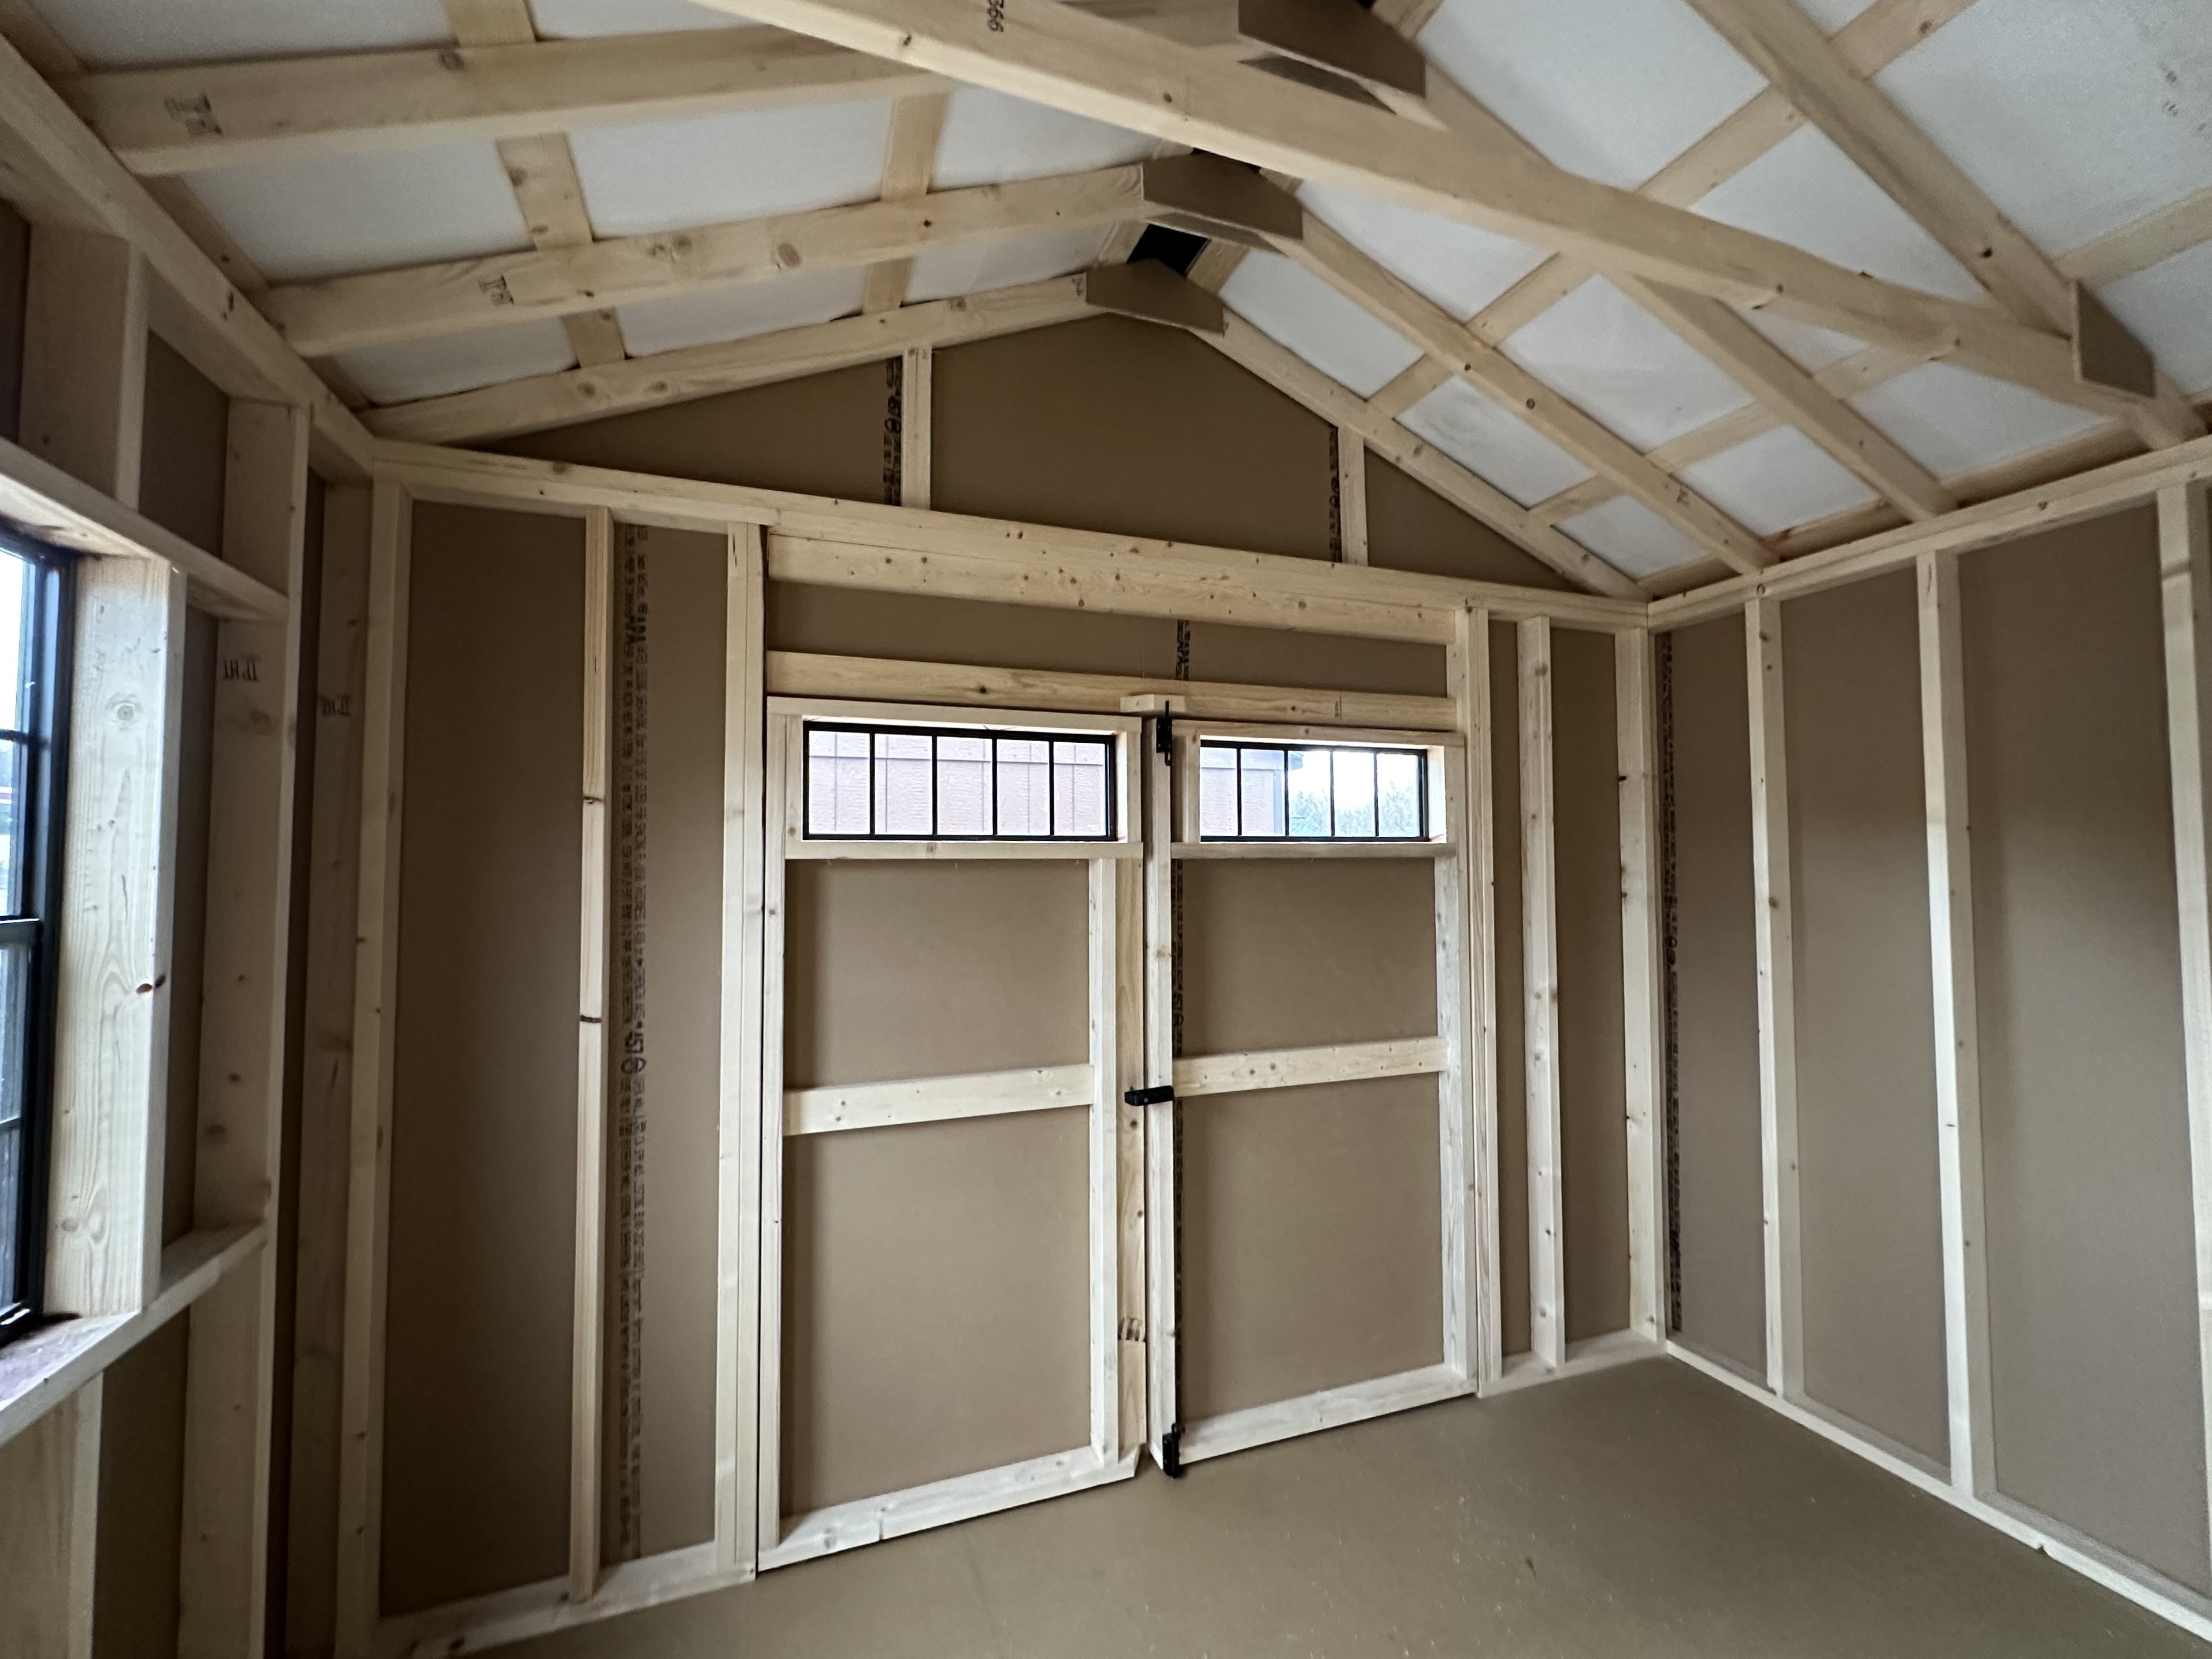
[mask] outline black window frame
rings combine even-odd
[[[1200,736],[1194,761],[1194,788],[1202,792],[1206,750],[1234,750],[1239,756],[1233,793],[1238,832],[1233,836],[1205,831],[1201,792],[1200,839],[1201,844],[1309,845],[1420,845],[1436,841],[1431,811],[1431,750],[1413,744],[1341,743]],[[1331,757],[1329,801],[1331,832],[1326,835],[1291,834],[1287,788],[1288,756],[1292,753],[1328,753]],[[1267,751],[1285,757],[1284,832],[1280,834],[1244,834],[1243,751]],[[1372,805],[1377,830],[1373,835],[1337,833],[1337,805],[1334,780],[1334,756],[1348,752],[1374,756],[1378,767]],[[1412,835],[1381,834],[1380,758],[1385,756],[1409,756],[1417,765],[1419,785],[1416,791],[1418,831]]]
[[[0,1348],[43,1324],[58,970],[58,921],[64,894],[64,830],[66,800],[76,556],[0,529],[0,549],[32,564],[37,615],[26,636],[32,659],[26,672],[25,726],[0,734],[27,747],[21,850],[25,861],[21,914],[0,916],[0,935],[28,942],[30,968],[24,1006],[22,1109],[18,1126],[18,1206],[14,1218],[17,1291],[12,1301],[0,1300]]]
[[[1118,763],[1120,738],[1113,732],[962,724],[924,725],[827,717],[802,720],[800,749],[801,834],[804,840],[826,842],[927,842],[1035,844],[1092,844],[1119,840],[1121,806]],[[935,739],[942,737],[1079,744],[1103,750],[1104,828],[1102,833],[1025,835],[1000,833],[950,834],[938,832],[937,770],[939,759]],[[868,831],[817,830],[812,817],[812,735],[817,732],[870,735]],[[926,736],[931,738],[932,831],[926,835],[876,830],[875,775],[878,760],[874,741],[877,736]],[[986,793],[994,827],[999,815],[996,741],[992,745],[992,781]],[[1048,752],[1046,798],[1048,825],[1056,805],[1050,780],[1059,759]]]

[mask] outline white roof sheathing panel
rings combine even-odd
[[[1677,476],[1694,490],[1758,535],[1767,536],[1875,501],[1875,492],[1793,428],[1779,428],[1685,469]]]
[[[1682,532],[1639,501],[1620,496],[1559,524],[1557,527],[1626,574],[1639,580],[1702,558],[1701,550]]]
[[[311,4],[303,0],[40,0],[39,11],[89,67],[100,68],[291,56],[404,47],[452,40],[451,27],[439,0],[347,0]]]
[[[1832,35],[1871,6],[1875,0],[1796,0],[1799,8],[1826,33]]]
[[[859,311],[866,281],[864,267],[789,275],[767,283],[685,294],[619,307],[617,313],[629,354],[637,356],[828,321]]]
[[[1739,311],[1741,316],[1801,367],[1814,374],[1864,349],[1867,343],[1853,337],[1792,319],[1759,311]]]
[[[1693,204],[1692,210],[1706,217],[1791,244],[1838,265],[1929,292],[1971,301],[1984,296],[1973,277],[1824,134],[1808,125],[1799,130]]]
[[[269,279],[297,281],[522,249],[530,246],[528,229],[497,153],[490,143],[477,142],[431,148],[319,155],[203,172],[191,176],[191,185],[210,212]]]
[[[1425,55],[1559,167],[1619,186],[1638,186],[1765,86],[1763,78],[1682,0],[1448,0],[1418,37]]]
[[[749,111],[635,125],[588,129],[572,133],[571,148],[594,230],[601,237],[639,234],[875,199],[879,191],[889,124],[889,100],[869,100]]]
[[[1929,363],[1849,399],[1869,420],[1939,477],[1955,477],[2061,442],[2106,423],[2099,414],[2049,399],[2033,391],[1942,363]]]
[[[2202,0],[1980,0],[1881,73],[1875,82],[2046,254],[2061,254],[2212,184],[2212,18]]]
[[[1146,135],[985,89],[963,87],[950,97],[935,160],[932,186],[939,190],[1097,169],[1146,159],[1158,142]]]
[[[537,33],[545,38],[571,38],[685,31],[742,26],[750,20],[714,8],[691,3],[687,0],[529,0]]]
[[[1526,507],[1587,479],[1589,470],[1491,398],[1462,380],[1453,378],[1407,410],[1399,418],[1403,426]]]
[[[1096,226],[1046,234],[947,245],[926,251],[913,261],[907,296],[909,302],[920,302],[1005,288],[1085,270],[1095,262],[1110,230]]]
[[[1240,263],[1221,290],[1221,297],[1231,309],[1300,357],[1363,398],[1370,396],[1423,356],[1421,350],[1322,281],[1281,256],[1254,251]]]
[[[382,404],[445,395],[572,367],[574,362],[564,330],[557,321],[541,321],[432,339],[416,340],[337,354],[335,360],[372,400]]]
[[[1592,278],[1507,340],[1506,354],[1640,450],[1649,450],[1749,402],[1742,389],[1712,363],[1603,278]]]
[[[2185,392],[2193,394],[2212,390],[2212,241],[2173,255],[2146,270],[2104,287],[2099,297],[2152,349],[2171,380]]]
[[[1308,182],[1298,191],[1299,199],[1313,214],[1424,295],[1462,320],[1471,318],[1546,259],[1545,249],[1364,195]]]

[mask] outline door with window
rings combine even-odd
[[[1470,1391],[1474,1164],[1466,1044],[1462,765],[1456,736],[1237,724],[1154,720],[1149,758],[1147,1075],[1152,1443],[1166,1468]]]
[[[1129,1475],[1142,1437],[1141,1117],[1121,1101],[1141,1072],[1142,850],[1135,800],[1136,720],[775,698],[768,718],[761,1352],[756,1512],[763,1569]]]

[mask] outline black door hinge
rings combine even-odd
[[[1155,751],[1161,757],[1173,758],[1172,715],[1164,713],[1155,718]]]
[[[1171,1103],[1176,1098],[1171,1084],[1150,1087],[1130,1089],[1123,1096],[1125,1104],[1133,1107],[1142,1107]]]
[[[1171,1479],[1179,1479],[1183,1472],[1180,1451],[1181,1426],[1177,1424],[1169,1427],[1162,1433],[1159,1461],[1164,1474]]]

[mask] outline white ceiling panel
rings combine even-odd
[[[1870,7],[1875,0],[1796,0],[1798,6],[1828,33],[1832,34]]]
[[[1642,451],[1651,449],[1749,401],[1740,386],[1603,278],[1593,278],[1510,337],[1504,345],[1506,354]]]
[[[2168,376],[2185,391],[2194,394],[2212,389],[2212,242],[2206,242],[2104,288],[2100,296],[2154,351]]]
[[[1969,301],[1983,298],[1983,290],[1968,272],[1820,131],[1808,125],[1800,129],[1694,204],[1692,210],[1705,216],[1796,246],[1840,266],[1936,294]]]
[[[1589,477],[1589,470],[1503,407],[1462,380],[1453,378],[1409,408],[1398,418],[1407,428],[1525,506],[1541,501]]]
[[[573,133],[571,145],[594,230],[603,237],[637,234],[874,199],[878,192],[888,132],[889,100],[871,100],[750,111],[637,125],[588,129]]]
[[[301,0],[40,0],[39,10],[88,66],[103,67],[289,56],[402,47],[449,41],[453,36],[440,0],[344,0],[344,3],[303,3]]]
[[[2212,184],[2212,16],[2200,0],[1981,0],[1881,73],[1875,82],[2046,253],[2060,254]]]
[[[1620,496],[1559,524],[1556,526],[1626,574],[1640,580],[1704,557],[1700,549],[1683,533],[1639,501]]]
[[[2104,424],[2104,418],[2094,412],[2053,401],[2027,389],[1942,363],[1930,362],[1848,400],[1872,422],[1941,478],[1969,472],[2055,444]]]
[[[1004,288],[1085,270],[1095,262],[1110,230],[1091,227],[1048,234],[944,246],[927,251],[914,259],[908,291],[908,301],[917,302]]]
[[[445,395],[569,368],[575,362],[564,331],[557,321],[540,321],[502,328],[338,353],[335,360],[373,401],[382,404]]]
[[[1864,349],[1865,343],[1855,337],[1791,319],[1758,311],[1739,311],[1745,319],[1802,368],[1814,374]]]
[[[962,88],[949,100],[935,161],[933,188],[946,189],[1095,169],[1142,160],[1152,154],[1158,141],[1142,134],[981,88]]]
[[[1424,355],[1416,347],[1321,280],[1281,256],[1255,252],[1243,259],[1223,288],[1221,296],[1232,310],[1302,358],[1364,398],[1370,396]]]
[[[750,20],[709,7],[690,3],[689,0],[529,0],[538,33],[547,38],[571,38],[687,31],[743,25]]]
[[[804,273],[741,287],[691,293],[617,308],[617,314],[629,352],[636,357],[718,341],[732,340],[833,319],[859,311],[866,275],[863,268]]]
[[[1680,471],[1679,478],[1753,532],[1765,537],[1875,501],[1875,492],[1793,428],[1779,428]]]
[[[220,223],[271,281],[294,281],[521,249],[530,246],[527,228],[495,149],[487,142],[422,149],[313,156],[195,173],[191,186]]]
[[[1765,86],[1763,78],[1682,0],[1448,0],[1418,38],[1424,54],[1553,161],[1574,172],[1626,188],[1641,184]]]
[[[1419,292],[1462,320],[1472,317],[1546,259],[1547,252],[1533,246],[1361,194],[1308,182],[1298,191],[1299,199],[1311,212]]]

